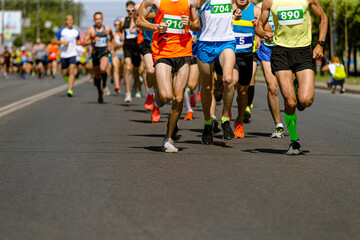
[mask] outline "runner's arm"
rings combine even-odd
[[[266,40],[267,42],[271,42],[274,35],[272,29],[270,30],[272,31],[267,30],[266,24],[270,15],[270,9],[272,5],[272,0],[264,0],[263,3],[260,16],[256,27],[255,30],[256,35],[257,35],[261,38]]]
[[[190,30],[196,32],[200,31],[200,24],[198,10],[198,4],[197,0],[192,0],[190,3],[190,17],[187,16],[183,13],[181,17],[182,19],[182,23],[186,26],[188,26]]]
[[[92,29],[91,27],[89,28],[88,29],[85,35],[85,37],[83,42],[83,46],[87,46],[92,44],[92,38],[91,40],[92,36],[93,32],[92,34]]]
[[[142,29],[146,30],[150,30],[154,31],[157,30],[161,32],[166,32],[167,28],[167,24],[166,23],[154,24],[151,23],[146,20],[145,18],[151,11],[154,5],[154,0],[145,0],[144,6],[141,12],[139,12],[139,16],[137,20],[137,26]]]
[[[319,31],[319,41],[325,41],[326,39],[327,29],[328,23],[328,19],[324,11],[320,5],[318,0],[309,0],[309,4],[314,14],[319,18],[320,18]],[[318,59],[320,59],[324,57],[323,49],[324,47],[317,44],[314,50],[313,51],[313,58]]]

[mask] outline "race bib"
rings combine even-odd
[[[253,44],[253,34],[251,33],[234,33],[236,41],[236,49],[245,49],[252,48]]]
[[[164,14],[163,22],[167,23],[168,25],[167,33],[180,34],[185,34],[185,27],[182,22],[180,16],[177,16]]]
[[[232,15],[232,8],[231,1],[215,0],[211,0],[211,4],[210,9],[211,13],[211,17],[216,18],[228,17]]]
[[[107,38],[105,37],[100,38],[95,44],[95,47],[107,47]]]
[[[279,25],[293,25],[302,24],[303,22],[303,10],[302,6],[294,6],[290,7],[280,7],[277,9],[277,13]]]
[[[138,37],[138,33],[136,29],[135,32],[136,33],[132,33],[131,34],[130,29],[125,29],[126,40],[127,39],[134,39]]]

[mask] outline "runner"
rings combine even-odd
[[[271,70],[271,63],[270,65],[272,49],[274,48],[274,42],[269,43],[264,40],[262,40],[260,47],[256,52],[256,55],[260,61],[264,75],[265,80],[267,84],[267,98],[269,109],[275,124],[275,130],[270,137],[275,138],[282,138],[284,135],[284,128],[281,120],[280,107],[278,92],[279,86],[276,78]],[[271,12],[269,16],[268,22],[274,32],[274,26],[273,17]],[[260,8],[262,7],[262,3],[256,5]],[[251,117],[251,112],[250,115]]]
[[[320,59],[324,56],[323,51],[327,30],[328,21],[326,16],[318,1],[319,0],[264,0],[260,20],[256,30],[257,35],[271,43],[273,37],[275,46],[273,49],[271,57],[271,68],[279,83],[285,104],[285,112],[284,116],[291,140],[289,148],[287,152],[288,155],[297,155],[301,153],[300,148],[300,142],[297,133],[297,123],[296,106],[298,109],[312,106],[314,95],[314,77],[315,63],[314,59]],[[312,39],[310,10],[320,19],[319,30],[319,42],[312,52],[310,47]],[[268,20],[271,11],[274,19],[275,32],[264,31],[264,27]],[[297,82],[293,82],[293,72],[296,76]]]
[[[124,40],[123,42],[124,37],[120,29],[120,24],[121,24],[120,20],[115,20],[114,23],[115,30],[114,34],[115,46],[115,54],[112,58],[113,70],[113,75],[115,84],[115,88],[114,89],[115,93],[119,93],[121,92],[120,88],[120,84],[121,74],[123,73],[124,63],[124,54],[123,50]]]
[[[197,31],[200,29],[197,9],[197,0],[180,0],[176,1],[160,0],[145,0],[144,8],[140,14],[145,18],[150,13],[152,8],[155,7],[156,15],[155,20],[155,24],[143,21],[138,26],[144,29],[155,31],[152,40],[152,52],[155,64],[155,68],[156,80],[158,88],[159,106],[160,106],[173,100],[168,123],[167,132],[161,149],[166,152],[178,152],[178,150],[174,145],[173,137],[176,133],[177,123],[180,117],[183,105],[183,99],[184,93],[188,80],[190,68],[190,62],[192,55],[192,37],[188,30]]]
[[[153,31],[146,30],[142,30],[143,41],[139,44],[139,48],[144,60],[146,76],[145,78],[145,82],[148,88],[146,101],[145,102],[144,107],[146,110],[153,111],[151,117],[151,121],[155,123],[160,121],[160,109],[154,100],[154,85],[156,85],[155,72],[154,63],[152,55],[151,44],[153,35]],[[138,10],[136,16],[137,16],[136,23],[138,24],[144,21],[148,21],[151,23],[155,23],[154,19],[155,17],[155,10],[156,9],[152,8],[150,14],[144,18],[140,13],[143,9],[145,1],[143,1]]]
[[[243,138],[244,136],[243,123],[244,119],[245,111],[248,101],[248,96],[247,91],[252,78],[253,68],[253,52],[255,36],[255,27],[257,23],[257,20],[261,12],[261,9],[257,7],[252,3],[248,0],[235,0],[235,7],[241,10],[242,16],[241,20],[236,21],[236,20],[233,21],[234,27],[234,31],[237,45],[236,46],[236,62],[234,72],[234,78],[238,80],[237,91],[238,95],[237,97],[238,111],[238,115],[235,122],[235,134],[234,132],[236,138]]]
[[[43,71],[44,73],[45,68],[44,64],[43,59],[46,54],[46,45],[42,43],[40,38],[37,38],[35,43],[32,49],[33,57],[35,60],[35,71],[39,79],[40,78],[41,78]]]
[[[100,11],[93,14],[95,25],[88,28],[85,36],[84,43],[85,47],[90,44],[92,45],[92,58],[95,84],[97,88],[98,92],[98,103],[103,103],[103,90],[106,94],[107,90],[107,86],[106,83],[108,75],[107,72],[107,68],[109,61],[109,46],[114,56],[113,48],[115,44],[113,34],[111,29],[103,24],[103,15]]]
[[[223,71],[223,79],[224,85],[223,100],[224,110],[222,119],[223,137],[228,140],[234,138],[234,134],[231,128],[229,115],[234,95],[235,82],[232,75],[235,62],[235,53],[236,43],[233,31],[233,19],[232,4],[231,0],[201,0],[199,13],[201,20],[201,32],[197,46],[198,48],[197,53],[200,76],[200,81],[202,85],[201,90],[201,100],[203,109],[205,125],[202,136],[202,144],[213,144],[212,129],[212,121],[210,111],[212,101],[213,75],[214,62],[218,59]],[[235,15],[235,19],[240,19],[241,15],[240,10],[236,10]]]
[[[128,13],[128,17],[121,18],[121,28],[124,32],[124,37],[125,37],[123,49],[124,49],[125,64],[124,67],[124,76],[125,80],[126,92],[125,102],[132,102],[131,89],[131,73],[133,74],[134,84],[133,88],[137,90],[141,98],[141,88],[139,76],[139,68],[141,61],[140,53],[139,48],[137,43],[138,31],[133,27],[131,28],[130,26],[135,26],[134,19],[135,7],[135,3],[131,0],[126,3],[126,10]]]
[[[3,59],[2,70],[2,71],[4,78],[8,78],[8,74],[10,70],[11,55],[9,51],[7,46],[6,45],[2,54],[1,54]]]
[[[54,79],[56,77],[57,71],[57,61],[59,53],[58,52],[58,45],[53,43],[50,43],[47,48],[48,58],[48,67],[51,71],[51,75]]]
[[[61,28],[56,34],[52,42],[55,44],[60,45],[61,51],[60,56],[61,60],[61,64],[62,74],[65,82],[68,81],[68,87],[67,96],[72,98],[73,94],[73,90],[75,78],[76,58],[77,53],[76,48],[77,44],[80,44],[80,31],[72,26],[74,22],[73,17],[70,15],[66,17],[66,27]]]

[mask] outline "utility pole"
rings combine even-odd
[[[26,33],[24,21],[26,18],[27,13],[26,8],[26,4],[27,4],[26,0],[23,0],[23,14],[22,19],[23,17],[22,35],[22,39],[23,45],[26,41]]]
[[[37,27],[36,34],[36,38],[40,38],[40,0],[37,0]]]
[[[345,66],[347,76],[350,76],[348,75],[349,73],[349,67],[350,65],[349,60],[350,60],[349,56],[349,52],[348,48],[349,50],[348,41],[348,34],[347,13],[347,5],[346,3],[345,12],[345,18],[344,22],[345,26],[345,48],[346,64],[346,68]]]

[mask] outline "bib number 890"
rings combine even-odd
[[[280,15],[280,19],[282,20],[286,20],[299,19],[301,14],[300,15],[300,11],[289,11],[285,12],[281,12]]]

